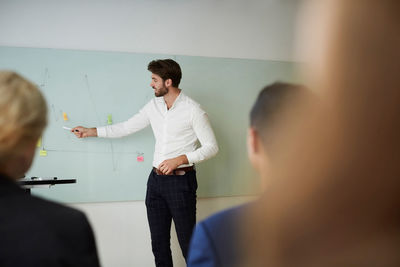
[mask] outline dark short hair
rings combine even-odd
[[[259,94],[251,110],[250,115],[250,126],[259,132],[261,137],[265,137],[272,129],[276,124],[279,120],[279,116],[284,112],[286,104],[287,106],[294,101],[299,100],[301,95],[305,95],[307,90],[304,86],[280,82],[276,82],[263,88]]]
[[[182,76],[181,68],[177,62],[171,59],[157,59],[159,60],[154,60],[149,63],[148,66],[148,70],[154,74],[156,74],[160,76],[164,81],[168,79],[172,79],[172,86],[174,87],[178,87],[180,83]]]

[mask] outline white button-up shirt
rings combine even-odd
[[[115,138],[130,135],[144,128],[150,124],[154,133],[156,139],[153,165],[156,169],[163,160],[174,158],[185,154],[190,164],[178,166],[181,167],[186,167],[210,158],[218,153],[218,146],[206,112],[201,108],[199,104],[181,92],[176,99],[172,107],[168,110],[163,97],[156,97],[150,101],[135,115],[126,121],[121,123],[97,128],[97,133],[99,137]]]

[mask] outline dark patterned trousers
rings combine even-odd
[[[186,261],[191,236],[196,222],[196,192],[197,188],[196,171],[192,170],[183,175],[158,175],[153,171],[150,173],[147,185],[146,201],[147,214],[151,235],[152,250],[155,257],[155,262],[157,267],[173,267],[170,245],[170,240],[171,222],[174,221],[176,231],[178,239],[183,255]]]

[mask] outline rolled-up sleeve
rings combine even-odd
[[[134,133],[148,126],[150,122],[149,118],[146,112],[146,106],[136,114],[126,121],[112,125],[105,126],[101,127],[97,127],[97,133],[98,137],[111,138],[117,138],[126,136]]]
[[[198,163],[202,161],[206,160],[216,155],[219,150],[217,142],[213,131],[210,124],[208,116],[202,109],[196,108],[193,112],[193,118],[192,123],[193,129],[201,145],[198,149],[192,152],[186,154],[189,164]]]

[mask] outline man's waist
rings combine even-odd
[[[188,172],[196,170],[194,165],[191,166],[184,167],[180,167],[174,170],[171,175],[184,175]],[[153,166],[153,171],[158,175],[164,175],[158,168],[154,167]]]
[[[194,166],[193,162],[192,164],[183,164],[178,166],[177,169],[181,168],[192,167]],[[162,161],[157,160],[159,161],[154,160],[153,163],[153,167],[156,168],[158,168],[155,166],[159,166],[162,162]]]

